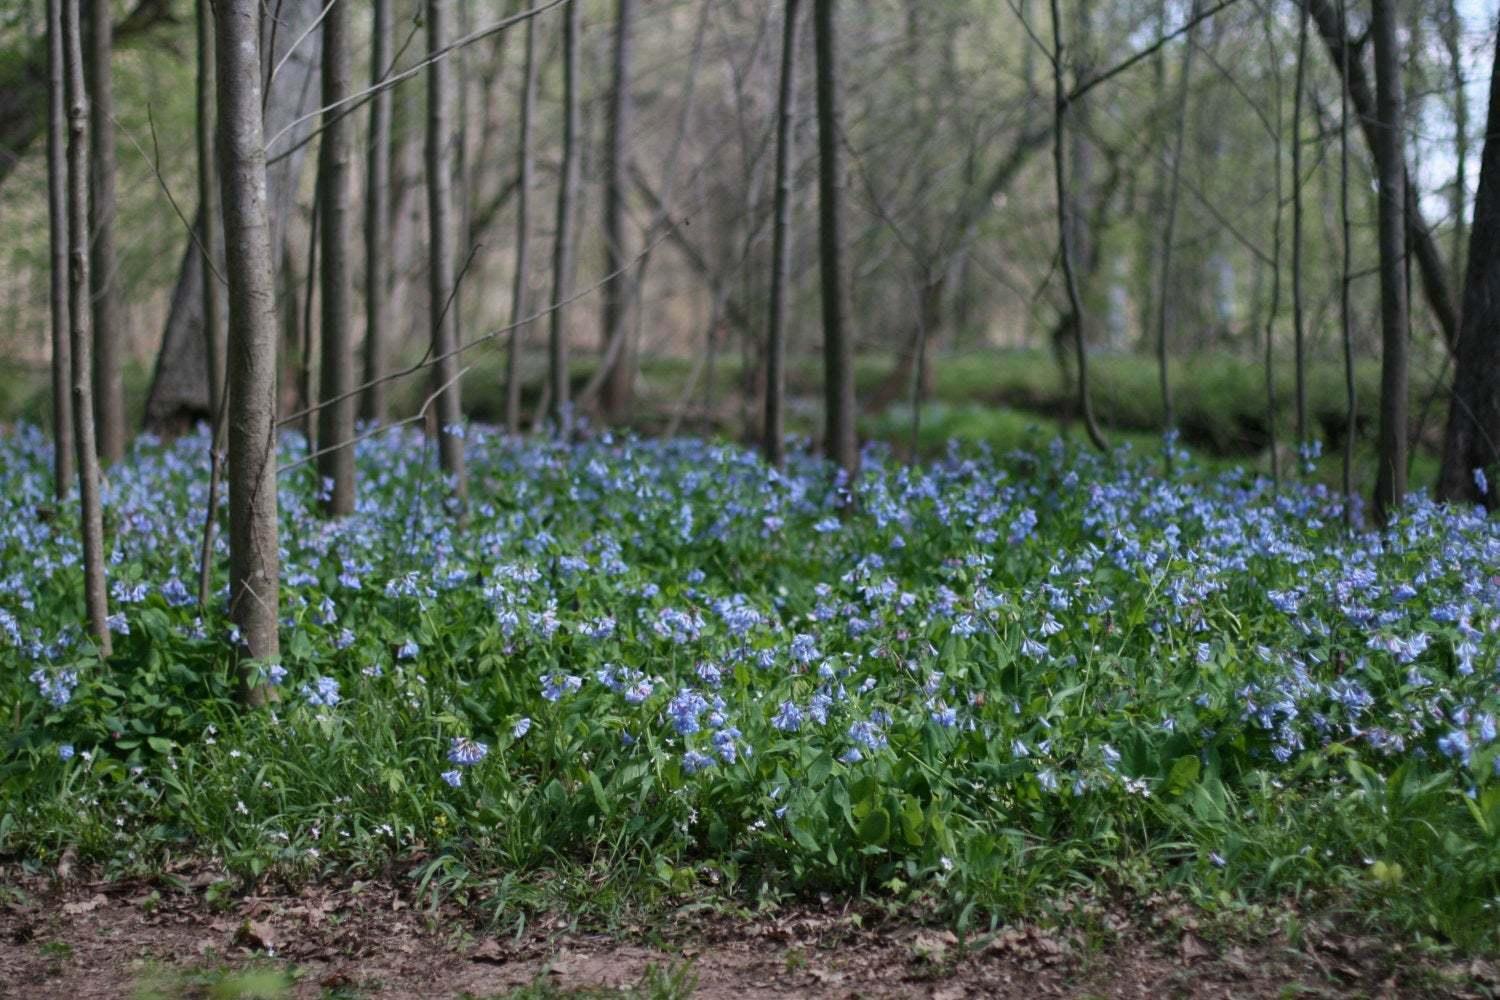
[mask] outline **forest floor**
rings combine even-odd
[[[1494,996],[1500,993],[1500,967],[1493,962],[1461,961],[1384,939],[1342,932],[1331,919],[1220,927],[1200,926],[1187,908],[1160,899],[1106,919],[1092,932],[1014,925],[961,943],[951,932],[855,909],[838,901],[756,917],[732,915],[706,904],[603,931],[567,927],[561,918],[536,920],[519,933],[487,934],[455,905],[431,911],[389,884],[370,882],[213,899],[216,871],[183,869],[180,889],[136,881],[57,881],[12,870],[4,873],[0,925],[0,996],[81,1000],[127,997],[511,998],[848,997],[1155,997]]]

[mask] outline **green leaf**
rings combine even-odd
[[[174,742],[163,737],[156,736],[152,736],[147,739],[148,746],[154,751],[163,755],[170,754],[175,746]]]
[[[883,844],[889,839],[891,824],[890,817],[884,808],[877,808],[870,811],[859,824],[858,834],[863,843],[877,845]]]
[[[1179,795],[1198,782],[1201,772],[1201,764],[1199,758],[1195,755],[1184,755],[1175,760],[1168,775],[1166,784],[1168,794]]]
[[[901,807],[900,817],[903,837],[908,845],[914,847],[921,847],[925,839],[923,828],[925,817],[920,805],[915,798],[906,798]]]

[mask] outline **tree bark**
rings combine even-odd
[[[1306,53],[1308,34],[1308,13],[1305,5],[1299,4],[1297,47],[1292,118],[1292,244],[1291,253],[1294,348],[1296,438],[1298,453],[1303,453],[1311,444],[1308,420],[1305,368],[1305,336],[1302,273],[1303,238],[1302,133],[1301,125],[1303,100],[1306,83]]]
[[[1451,274],[1465,273],[1464,252],[1468,240],[1466,224],[1467,206],[1466,192],[1469,145],[1468,133],[1469,127],[1465,72],[1462,49],[1462,21],[1456,0],[1446,0],[1440,23],[1440,35],[1449,58],[1450,82],[1453,115],[1455,127],[1455,178],[1450,191],[1450,213],[1454,219],[1450,257]]]
[[[201,613],[207,613],[211,596],[214,562],[214,547],[224,460],[224,441],[226,416],[225,367],[227,335],[219,275],[223,275],[222,258],[222,211],[219,199],[214,146],[216,55],[214,44],[213,10],[211,0],[197,0],[195,6],[197,61],[195,135],[197,155],[201,254],[206,275],[203,282],[204,342],[211,411],[210,475],[200,550],[198,600]]]
[[[1500,42],[1497,45],[1490,87],[1490,100],[1468,256],[1457,363],[1437,493],[1442,500],[1478,502],[1495,511],[1500,488],[1500,136]],[[1484,490],[1476,479],[1475,469],[1487,479]]]
[[[1349,156],[1348,125],[1352,71],[1349,46],[1341,44],[1336,57],[1341,84],[1339,130],[1339,192],[1341,236],[1340,309],[1341,338],[1345,380],[1345,435],[1342,466],[1343,513],[1346,527],[1352,531],[1357,526],[1353,472],[1357,426],[1357,388],[1355,369],[1351,292],[1352,276],[1352,223],[1349,208]],[[1347,37],[1347,0],[1338,0],[1338,10],[1333,27],[1334,34],[1341,40]]]
[[[1405,262],[1407,197],[1404,161],[1401,65],[1393,0],[1373,0],[1372,30],[1376,79],[1375,157],[1379,192],[1379,262],[1382,344],[1382,366],[1377,480],[1374,501],[1375,515],[1383,523],[1404,503],[1407,480],[1408,389],[1408,327]]]
[[[89,170],[89,103],[86,90],[80,0],[64,0],[61,20],[66,48],[66,93],[69,133],[67,148],[69,285],[69,311],[71,335],[71,387],[80,498],[80,522],[84,569],[84,596],[89,627],[103,659],[112,653],[106,588],[99,461],[96,447],[92,393],[93,379],[90,295]]]
[[[562,164],[558,192],[549,339],[550,416],[558,433],[567,436],[571,434],[572,426],[564,302],[570,293],[574,255],[573,217],[579,179],[577,141],[579,128],[578,71],[578,39],[581,23],[581,5],[579,0],[568,0],[563,27],[563,59],[564,89]]]
[[[1267,444],[1273,482],[1279,486],[1281,478],[1278,426],[1279,407],[1277,399],[1275,375],[1275,331],[1281,295],[1283,195],[1283,138],[1281,57],[1275,43],[1274,16],[1268,8],[1262,23],[1272,70],[1274,121],[1273,222],[1273,246],[1271,259],[1268,263],[1271,271],[1270,301],[1266,317],[1264,347],[1264,377],[1266,393],[1266,424]]]
[[[196,0],[198,58],[196,131],[201,254],[211,254],[214,262],[222,260],[222,221],[214,149],[215,116],[214,112],[216,67],[212,0]],[[227,331],[219,280],[210,273],[203,282],[204,340],[210,407],[217,435],[224,390]]]
[[[511,434],[519,434],[521,426],[521,351],[529,325],[525,322],[529,305],[530,233],[530,205],[534,176],[533,138],[537,82],[535,16],[526,20],[524,72],[518,153],[518,169],[515,266],[511,320],[507,350],[506,385],[506,427]],[[525,0],[528,13],[534,6],[534,0]]]
[[[453,354],[459,343],[458,315],[453,307],[454,280],[452,186],[455,133],[452,126],[451,72],[447,60],[438,58],[428,66],[428,115],[426,144],[430,247],[429,275],[432,351],[436,363],[432,366],[432,385],[438,395],[436,407],[440,463],[455,498],[462,504],[467,492],[462,416],[457,357]],[[427,0],[427,25],[429,53],[437,52],[447,44],[450,0]]]
[[[814,0],[814,28],[816,59],[816,92],[819,162],[819,219],[823,330],[825,408],[825,457],[842,468],[851,479],[857,470],[858,452],[855,419],[852,349],[846,326],[848,301],[842,261],[843,243],[842,195],[843,176],[841,150],[838,54],[835,32],[835,0]]]
[[[352,119],[338,110],[326,114],[319,150],[319,186],[321,197],[321,401],[318,438],[321,444],[318,466],[320,479],[332,485],[323,501],[324,512],[337,517],[353,513],[355,506],[354,420],[356,401],[354,394],[354,354],[350,320],[353,304],[350,254],[353,236],[352,199]],[[338,2],[329,7],[323,22],[322,102],[326,106],[341,103],[352,90],[350,3]]]
[[[797,65],[799,0],[786,0],[784,8],[783,40],[777,116],[777,153],[773,216],[773,244],[768,325],[763,450],[766,462],[779,469],[785,466],[784,400],[787,308],[787,290],[791,280],[791,262],[794,131],[797,91]]]
[[[607,357],[613,349],[614,358],[603,386],[602,408],[607,421],[617,424],[629,415],[635,379],[636,356],[627,305],[630,300],[625,229],[626,221],[628,138],[632,116],[631,80],[632,38],[635,0],[618,0],[614,42],[613,79],[607,123],[603,234],[606,282],[601,290],[602,353]]]
[[[89,204],[91,249],[90,275],[93,318],[93,389],[97,443],[101,460],[112,465],[124,456],[125,437],[122,371],[124,336],[118,279],[118,262],[114,234],[117,204],[112,75],[113,27],[109,0],[87,0],[89,15],[87,78],[90,100],[90,175],[92,196]]]
[[[243,696],[252,705],[274,699],[274,688],[256,681],[248,661],[273,662],[278,655],[279,552],[277,511],[276,404],[276,319],[272,230],[267,205],[268,186],[262,112],[261,69],[258,44],[259,4],[256,0],[216,0],[216,41],[221,64],[217,82],[220,160],[229,304],[228,379],[229,409],[230,615],[239,632]]]
[[[74,471],[74,421],[69,383],[72,367],[70,336],[68,273],[69,268],[66,146],[68,125],[66,106],[64,41],[62,23],[62,0],[47,0],[48,87],[47,154],[50,264],[50,312],[52,351],[52,405],[54,460],[54,493],[58,500],[64,500],[72,486]]]
[[[207,378],[202,282],[205,273],[197,247],[188,240],[171,299],[167,321],[145,407],[144,429],[159,434],[180,434],[198,420],[211,419],[212,409]],[[314,31],[293,51],[270,86],[265,108],[263,135],[274,133],[317,107],[321,33]],[[284,234],[295,204],[307,148],[301,145],[294,153],[268,167],[266,200],[275,266],[279,268],[285,246]],[[286,1],[281,5],[279,26],[275,33],[273,61],[279,61],[291,44],[305,31],[323,7],[312,0]],[[298,145],[317,125],[312,119],[285,136],[288,146]],[[270,45],[270,28],[266,26],[263,47]],[[201,220],[194,221],[201,233]]]
[[[391,161],[393,92],[384,88],[371,98],[364,228],[365,242],[365,296],[366,328],[364,350],[363,381],[368,384],[361,401],[362,415],[367,422],[379,424],[388,420],[387,388],[381,378],[389,368],[391,257]],[[392,0],[373,0],[371,86],[377,84],[385,75],[391,62]]]

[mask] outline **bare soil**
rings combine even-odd
[[[290,978],[289,997],[492,998],[540,981],[557,993],[631,988],[651,968],[690,968],[697,996],[708,998],[895,997],[958,998],[1412,996],[1490,997],[1500,994],[1500,970],[1493,962],[1445,958],[1385,940],[1342,933],[1324,923],[1307,923],[1295,946],[1279,933],[1227,935],[1194,928],[1192,919],[1110,918],[1094,936],[1020,924],[963,944],[949,931],[869,914],[855,915],[832,903],[755,919],[723,915],[707,908],[680,912],[654,925],[606,934],[569,929],[560,917],[540,920],[519,936],[489,936],[453,907],[433,914],[390,885],[371,882],[215,899],[220,882],[211,870],[188,875],[170,889],[144,882],[55,882],[10,870],[0,872],[0,997],[89,1000],[147,995],[208,996],[227,971],[276,970]]]

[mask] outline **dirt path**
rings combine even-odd
[[[1500,978],[1492,963],[1456,963],[1405,955],[1388,944],[1325,933],[1305,935],[1301,949],[1272,938],[1248,945],[1208,941],[1191,931],[1125,928],[1107,944],[1087,946],[1079,936],[1016,926],[965,952],[948,932],[886,922],[876,925],[834,912],[805,911],[753,921],[700,913],[682,915],[657,933],[610,937],[537,925],[517,939],[477,936],[459,914],[414,912],[401,895],[385,885],[356,883],[336,891],[308,890],[299,895],[243,897],[214,904],[212,877],[198,876],[174,893],[131,882],[72,886],[64,890],[0,878],[0,997],[82,1000],[129,997],[253,996],[430,998],[503,996],[535,983],[541,996],[640,987],[654,968],[658,982],[677,972],[696,984],[690,995],[711,998],[863,997],[1000,998],[1066,997],[1495,996]]]

